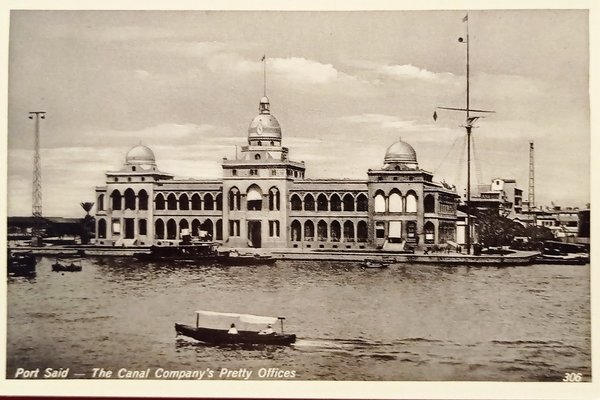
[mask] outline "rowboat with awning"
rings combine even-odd
[[[228,313],[200,310],[196,312],[196,327],[175,323],[175,328],[177,335],[187,336],[202,342],[210,344],[256,344],[279,345],[289,345],[295,342],[296,338],[296,334],[285,334],[283,328],[283,322],[286,318],[281,316],[277,317],[261,316],[248,314]],[[279,321],[280,325],[280,332],[274,332],[270,327]]]

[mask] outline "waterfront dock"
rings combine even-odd
[[[368,259],[396,263],[421,264],[466,265],[525,265],[533,263],[536,256],[541,253],[534,251],[516,251],[510,254],[502,255],[472,255],[460,253],[435,253],[431,254],[417,253],[404,253],[376,250],[369,250],[339,251],[334,250],[260,249],[236,249],[241,253],[252,253],[264,255],[270,255],[279,260],[335,261],[348,262],[359,262]],[[43,247],[13,247],[8,249],[13,253],[29,252],[39,256],[62,257],[104,256],[123,257],[130,257],[137,253],[150,253],[150,247],[122,248],[95,246],[47,246]],[[227,248],[228,251],[234,248]]]

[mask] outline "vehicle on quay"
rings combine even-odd
[[[177,323],[175,325],[176,334],[186,336],[205,343],[213,345],[242,344],[283,345],[290,345],[296,341],[296,335],[284,333],[283,326],[283,322],[286,318],[281,316],[277,317],[261,316],[248,314],[228,313],[200,310],[196,312],[196,327]],[[279,333],[272,330],[271,327],[279,320],[281,328]],[[268,327],[268,330],[260,330],[259,326]]]

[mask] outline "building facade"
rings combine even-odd
[[[182,180],[159,170],[152,150],[142,145],[136,146],[127,153],[122,170],[106,172],[106,185],[96,187],[96,244],[102,246],[166,246],[178,244],[182,236],[188,234],[201,240],[215,240],[227,247],[328,249],[402,248],[407,245],[414,247],[442,244],[456,239],[457,206],[459,197],[453,187],[434,182],[432,173],[419,168],[415,150],[407,143],[400,140],[389,147],[379,168],[368,170],[366,180],[334,179],[309,179],[305,177],[305,164],[289,159],[289,149],[282,146],[282,131],[278,120],[271,114],[269,98],[263,97],[259,103],[259,111],[248,127],[247,142],[233,160],[222,159],[223,176],[221,180]]]

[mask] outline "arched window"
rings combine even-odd
[[[374,209],[376,213],[384,213],[386,210],[385,198],[382,192],[378,192],[375,196],[374,203]]]
[[[201,198],[199,194],[197,193],[196,193],[192,195],[191,200],[191,206],[192,210],[201,210]]]
[[[297,194],[293,194],[291,198],[291,210],[296,211],[298,211],[302,210],[302,202],[299,195]]]
[[[156,196],[155,201],[155,206],[156,210],[164,210],[165,208],[165,201],[164,196],[160,193]]]
[[[429,221],[424,224],[425,242],[427,244],[431,244],[435,243],[435,228],[434,224],[430,221]]]
[[[247,192],[247,210],[252,211],[260,211],[262,208],[262,192],[257,185],[252,185]]]
[[[291,241],[301,241],[301,233],[302,227],[301,229],[301,224],[298,220],[294,220],[291,224]]]
[[[97,211],[103,211],[104,209],[104,194],[100,194],[98,197],[97,204]]]
[[[320,211],[328,211],[328,201],[326,196],[322,193],[317,196],[317,210]]]
[[[398,212],[396,213],[402,212],[402,198],[399,192],[395,191],[393,191],[390,195],[388,201],[388,206],[389,212]]]
[[[111,196],[112,202],[111,200],[113,210],[121,210],[122,197],[119,191],[115,189],[111,194],[110,198]]]
[[[362,193],[358,195],[357,200],[357,211],[368,211],[368,197],[364,194]]]
[[[179,210],[189,210],[189,198],[187,194],[185,193],[184,193],[180,195],[179,200]]]
[[[343,200],[343,205],[344,211],[354,211],[355,209],[354,202],[355,200],[353,196],[349,193],[348,193],[344,195]]]
[[[222,240],[223,238],[223,223],[221,219],[218,219],[216,223],[216,240]]]
[[[342,210],[340,197],[336,194],[334,193],[330,198],[330,206],[331,211],[340,211]]]
[[[136,196],[134,191],[130,188],[129,188],[125,190],[124,195],[125,202],[124,209],[127,210],[135,210],[136,206]]]
[[[167,200],[167,209],[170,210],[176,210],[177,208],[177,199],[175,195],[175,194],[172,193],[168,195]]]
[[[238,189],[234,187],[230,189],[229,194],[229,209],[232,210],[240,210],[240,193]]]
[[[159,219],[158,218],[155,222],[155,238],[158,239],[162,239],[164,238],[164,234],[165,226],[163,220]]]
[[[341,235],[341,227],[339,222],[335,220],[331,223],[330,227],[331,233],[331,241],[337,242],[340,241]]]
[[[350,221],[346,221],[344,224],[343,229],[343,233],[344,241],[354,241],[354,224]]]
[[[314,224],[311,220],[307,220],[304,225],[304,240],[306,241],[310,241],[314,240],[315,232]]]
[[[215,200],[216,210],[217,210],[221,211],[223,208],[223,197],[221,193],[218,193]]]
[[[148,210],[148,197],[149,197],[147,193],[143,188],[138,194],[139,204],[139,210]]]
[[[324,220],[320,220],[317,225],[317,236],[319,241],[327,241],[328,235],[328,229],[327,224]]]
[[[304,210],[307,211],[314,211],[315,209],[315,202],[314,198],[312,194],[309,193],[305,195],[304,200]]]
[[[167,223],[167,239],[176,239],[177,237],[177,225],[174,219],[169,219]]]
[[[435,211],[435,199],[433,195],[429,194],[425,196],[424,201],[424,212],[427,213],[434,213]]]
[[[202,224],[201,226],[201,230],[206,232],[207,234],[207,239],[209,239],[209,240],[213,238],[213,224],[211,220],[210,219],[206,219]]]
[[[102,239],[106,238],[107,227],[106,220],[104,219],[99,219],[98,224],[98,238],[102,238]]]
[[[191,230],[191,235],[195,237],[199,237],[200,235],[200,223],[198,219],[194,219],[193,221],[192,219]]]
[[[366,222],[364,221],[359,221],[357,225],[357,238],[358,242],[366,242],[368,239],[368,226]]]
[[[179,223],[179,227],[180,237],[186,235],[190,235],[189,228],[189,224],[187,220],[186,219],[182,219]]]
[[[204,196],[203,201],[204,199],[204,210],[214,210],[214,199],[212,194],[210,193],[206,193]]]
[[[274,187],[269,190],[269,210],[273,211],[278,210],[276,211],[280,210],[280,193],[278,189]]]
[[[417,212],[417,198],[414,192],[409,192],[406,197],[406,212],[408,213],[412,213]]]

